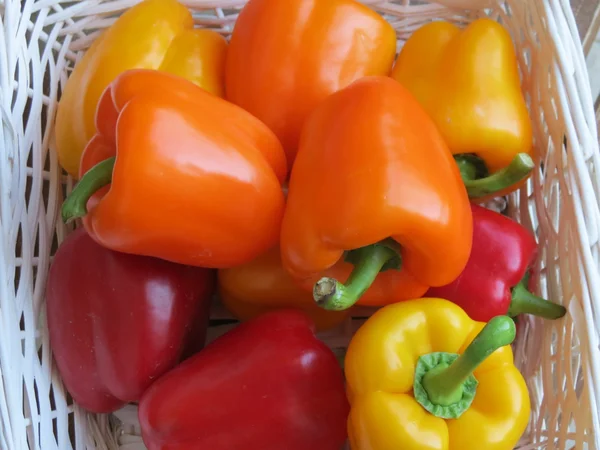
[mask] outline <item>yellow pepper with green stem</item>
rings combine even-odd
[[[389,305],[377,311],[357,332],[351,341],[345,359],[345,369],[351,410],[348,422],[348,432],[352,450],[513,450],[526,428],[530,414],[530,399],[524,379],[514,364],[512,351],[509,345],[515,338],[515,324],[508,316],[496,316],[487,324],[471,320],[461,308],[445,299],[425,298]]]
[[[65,86],[58,106],[55,130],[57,151],[60,164],[73,178],[78,178],[81,156],[86,144],[95,134],[95,114],[98,101],[105,88],[120,74],[130,69],[153,69],[171,73],[186,78],[209,92],[222,97],[224,93],[224,70],[227,47],[226,39],[214,31],[193,28],[194,24],[190,11],[176,0],[145,0],[128,10],[98,37],[76,65]]]
[[[391,76],[410,90],[429,113],[455,156],[470,197],[479,200],[507,193],[516,189],[527,179],[534,165],[531,156],[533,144],[532,125],[524,96],[522,91],[517,59],[511,36],[502,25],[490,19],[484,18],[474,21],[464,29],[443,21],[433,22],[420,28],[407,40],[398,57]]]

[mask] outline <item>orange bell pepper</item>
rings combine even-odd
[[[292,278],[282,267],[279,247],[276,246],[249,263],[231,268],[218,270],[218,283],[219,297],[226,308],[239,320],[246,321],[266,312],[279,309],[299,309],[308,315],[315,324],[318,332],[339,326],[348,316],[346,311],[341,312],[327,311],[319,307],[314,301],[311,294],[297,286]]]
[[[354,304],[386,304],[421,295],[431,286],[443,285],[455,279],[465,267],[470,254],[472,238],[472,217],[467,194],[452,156],[437,129],[424,110],[408,91],[389,77],[366,77],[333,94],[314,110],[305,125],[297,158],[291,174],[287,203],[281,234],[281,252],[284,267],[298,280],[318,280],[314,288],[314,299],[326,309],[343,310]],[[326,275],[327,270],[346,270],[341,266],[344,253],[346,261],[355,265],[346,283]],[[364,301],[360,298],[369,290],[384,294]]]
[[[97,38],[81,60],[76,65],[65,86],[58,106],[55,126],[57,151],[60,164],[74,177],[78,176],[81,155],[87,143],[96,132],[94,119],[97,103],[103,91],[115,77],[126,70],[139,68],[160,70],[184,77],[210,92],[220,96],[224,96],[224,71],[227,43],[223,37],[214,31],[193,28],[194,23],[190,10],[175,0],[145,0],[128,10]]]
[[[508,31],[500,24],[492,20],[484,18],[474,21],[463,30],[448,22],[433,22],[418,29],[407,41],[402,49],[392,72],[392,76],[410,90],[422,104],[437,126],[458,162],[471,198],[483,199],[507,193],[516,189],[528,178],[534,165],[531,156],[533,147],[532,126],[521,86],[514,46]]]
[[[273,133],[257,119],[242,109],[196,86],[185,79],[159,71],[133,70],[120,75],[107,89],[99,103],[97,118],[98,133],[86,148],[83,160],[87,165],[97,164],[88,170],[63,205],[64,221],[83,216],[86,229],[99,244],[116,251],[156,257],[187,265],[220,268],[246,263],[277,244],[285,202],[281,186],[287,171],[283,149]]]
[[[396,51],[396,33],[392,26],[380,15],[368,7],[355,0],[250,0],[240,13],[231,37],[226,64],[226,98],[239,105],[260,119],[273,130],[280,140],[286,152],[290,169],[295,158],[300,133],[304,120],[314,107],[332,93],[367,75],[390,75]]]

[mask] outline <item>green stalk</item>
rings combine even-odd
[[[509,165],[493,174],[489,176],[483,160],[473,155],[456,155],[455,160],[460,170],[462,178],[470,199],[477,199],[501,192],[527,178],[535,166],[534,162],[528,154],[524,153],[519,153],[513,159]]]
[[[323,277],[314,285],[313,292],[314,299],[319,306],[326,310],[339,311],[346,310],[354,305],[373,283],[380,272],[389,268],[400,269],[401,261],[398,253],[391,244],[378,243],[348,252],[347,260],[354,264],[354,268],[345,284],[331,277]]]
[[[460,356],[447,353],[434,353],[422,356],[417,365],[414,390],[415,397],[424,408],[440,418],[456,418],[463,414],[469,407],[475,395],[477,381],[473,375],[475,369],[496,350],[513,342],[516,335],[516,328],[513,320],[506,316],[498,316],[491,319]]]
[[[113,170],[115,163],[116,157],[111,157],[99,163],[86,172],[64,202],[61,210],[62,220],[67,223],[77,218],[84,217],[87,213],[87,203],[90,197],[101,188],[111,183]]]
[[[507,314],[512,317],[522,314],[530,314],[548,319],[557,319],[563,317],[566,313],[566,307],[549,301],[543,298],[537,296],[530,292],[527,287],[527,275],[519,284],[512,289],[512,300]]]

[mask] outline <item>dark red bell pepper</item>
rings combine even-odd
[[[507,314],[513,317],[524,312],[550,319],[556,319],[565,315],[566,311],[564,307],[536,296],[529,291],[528,280],[537,255],[537,244],[533,235],[516,221],[496,212],[472,203],[473,223],[473,244],[469,261],[460,276],[450,284],[440,287],[430,288],[425,296],[430,297],[440,297],[451,301],[462,307],[473,320],[488,322],[494,316]]]
[[[194,450],[199,449],[222,450],[340,450],[347,437],[346,426],[349,408],[345,392],[343,373],[333,352],[314,336],[314,327],[309,318],[298,311],[281,310],[259,316],[240,325],[208,345],[198,354],[192,357],[154,383],[140,400],[139,417],[144,441],[149,450]]]
[[[59,248],[52,263],[47,281],[47,318],[52,351],[65,386],[78,404],[90,411],[100,413],[114,411],[126,403],[139,400],[142,394],[155,379],[178,364],[183,356],[201,348],[205,337],[210,299],[215,288],[216,276],[212,270],[184,266],[158,259],[114,252],[96,244],[81,227],[69,235]]]

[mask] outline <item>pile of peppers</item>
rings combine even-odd
[[[64,85],[55,120],[57,158],[76,183],[62,205],[61,216],[75,227],[59,245],[46,280],[47,319],[54,362],[68,391],[78,405],[93,413],[111,413],[129,403],[137,404],[143,440],[149,450],[338,450],[348,441],[352,450],[471,449],[512,450],[527,428],[531,407],[526,381],[514,364],[511,346],[516,336],[515,316],[528,313],[546,320],[561,320],[566,307],[537,296],[540,249],[533,232],[506,216],[485,207],[487,200],[519,192],[536,168],[533,132],[511,36],[501,24],[482,17],[463,27],[439,20],[420,27],[397,50],[397,32],[380,14],[356,0],[249,0],[241,11],[229,39],[212,30],[195,28],[192,12],[176,0],[144,0],[128,10],[95,40]],[[344,355],[326,345],[328,334],[350,329],[351,316],[370,315],[347,343]],[[236,321],[222,333],[210,314],[225,308]]]

